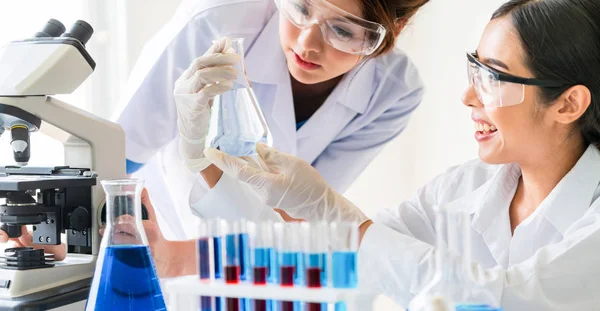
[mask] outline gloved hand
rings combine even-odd
[[[208,130],[210,118],[210,108],[214,97],[232,89],[233,83],[237,76],[237,72],[232,66],[239,61],[239,55],[235,54],[231,48],[231,39],[223,38],[214,42],[205,54],[193,61],[176,82],[173,92],[178,114],[177,124],[179,132],[179,152],[185,163],[193,172],[203,171],[211,163],[204,158],[205,141]]]
[[[261,166],[267,166],[261,169],[256,164],[241,158],[234,157],[212,148],[205,150],[206,158],[218,167],[225,173],[239,180],[248,184],[255,190],[266,205],[281,209],[293,217],[311,221],[317,221],[322,220],[330,222],[338,221],[357,222],[361,224],[369,219],[353,204],[331,188],[319,173],[308,163],[291,155],[280,152],[263,144],[257,144],[257,151],[260,157],[259,162]]]

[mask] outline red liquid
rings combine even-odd
[[[239,311],[239,299],[235,298],[226,298],[226,310],[229,311]]]
[[[266,285],[267,281],[268,272],[268,268],[266,267],[254,267],[253,270],[253,283],[257,285]]]
[[[267,267],[254,267],[253,270],[253,283],[256,285],[266,285],[267,281],[268,269]],[[266,300],[254,300],[254,311],[266,311],[267,307]]]
[[[306,274],[307,282],[307,287],[312,288],[319,288],[322,286],[321,281],[321,274],[322,272],[320,268],[307,268]]]
[[[280,285],[286,287],[293,287],[294,283],[295,266],[280,266]],[[294,301],[281,301],[281,311],[294,311]]]
[[[295,266],[281,266],[280,269],[280,285],[285,286],[293,286],[294,282]]]
[[[240,271],[239,266],[227,266],[224,268],[225,276],[225,280],[227,284],[238,284],[239,282],[239,275]],[[226,298],[226,310],[229,311],[239,311],[239,299],[237,298]]]
[[[266,311],[267,309],[267,301],[265,300],[254,300],[254,311]]]
[[[238,284],[239,282],[239,273],[240,271],[239,266],[226,266],[225,269],[225,280],[227,284]]]
[[[314,268],[307,268],[306,275],[307,283],[307,287],[310,288],[320,288],[321,286],[321,274],[322,272],[320,268],[316,268],[312,267]],[[320,303],[307,303],[307,311],[321,311],[322,309],[322,304]]]

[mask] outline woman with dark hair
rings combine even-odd
[[[434,223],[435,207],[465,209],[469,215],[469,225],[472,271],[478,283],[488,289],[498,303],[506,310],[598,310],[600,267],[600,19],[600,0],[511,0],[498,9],[484,31],[476,51],[466,54],[470,84],[463,97],[464,106],[470,108],[479,149],[479,159],[450,169],[420,189],[416,195],[396,208],[385,210],[372,220],[335,190],[307,163],[261,144],[258,150],[268,169],[262,170],[239,158],[234,158],[214,149],[206,150],[206,157],[226,173],[248,184],[267,206],[280,208],[285,219],[358,221],[361,234],[359,255],[362,285],[378,289],[405,305],[412,299],[437,260],[434,255],[436,230]],[[219,205],[213,200],[213,208],[228,218],[250,216],[255,220],[275,214]],[[210,193],[216,198],[231,190],[217,187]],[[450,265],[464,260],[445,257],[444,261]]]

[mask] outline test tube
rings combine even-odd
[[[209,227],[212,232],[213,248],[213,257],[214,269],[213,271],[215,280],[223,280],[223,271],[224,249],[223,240],[227,232],[227,223],[222,219],[217,218],[209,221]],[[224,301],[222,297],[215,297],[214,301],[215,309],[213,310],[219,311],[223,310],[225,305]]]
[[[356,288],[358,284],[357,271],[357,254],[359,241],[358,234],[358,223],[343,223],[332,223],[330,226],[330,238],[332,253],[331,257],[332,261],[331,265],[332,269],[332,284],[334,288]],[[340,302],[335,304],[335,311],[346,311],[346,305]]]
[[[227,284],[239,284],[240,278],[240,250],[239,245],[240,223],[236,221],[229,226],[225,238],[225,252],[223,265],[224,271],[224,279]],[[226,300],[226,311],[240,311],[240,302],[238,298],[228,298]]]
[[[202,282],[210,282],[214,277],[214,272],[211,268],[213,264],[213,256],[211,256],[213,249],[213,240],[211,236],[210,225],[208,222],[201,220],[197,230],[197,247],[198,273],[199,277]],[[212,302],[212,297],[202,296],[200,299],[200,311],[213,311]]]
[[[299,270],[298,260],[301,255],[302,241],[298,223],[277,223],[274,225],[276,248],[278,257],[279,273],[278,277],[280,282],[280,286],[287,287],[293,287],[297,282],[298,268]],[[286,301],[281,301],[279,311],[299,311],[301,307],[300,302]]]
[[[249,231],[252,244],[252,251],[253,283],[258,286],[264,286],[268,283],[273,283],[275,280],[276,260],[274,244],[273,227],[273,222],[269,221],[249,226]],[[274,302],[269,300],[253,300],[254,311],[272,311],[274,308]]]
[[[321,222],[315,223],[302,223],[301,225],[303,237],[306,262],[306,284],[308,288],[319,288],[327,286],[327,277],[328,271],[327,266],[328,244],[328,236],[329,228],[327,223]],[[307,303],[306,311],[327,311],[327,303]]]
[[[240,280],[244,281],[251,280],[251,268],[252,270],[250,255],[250,244],[248,230],[248,221],[243,220],[238,221],[239,225],[239,231],[238,236],[240,271]]]

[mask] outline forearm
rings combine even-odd
[[[208,185],[211,189],[215,186],[220,179],[223,173],[223,171],[216,166],[212,164],[202,171],[200,173]]]
[[[194,240],[188,240],[186,241],[168,241],[168,247],[160,251],[160,254],[155,254],[154,258],[156,262],[157,271],[160,278],[169,278],[196,274],[196,245]]]

